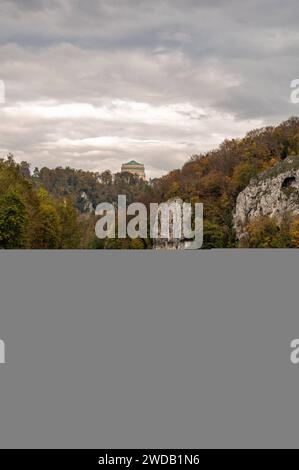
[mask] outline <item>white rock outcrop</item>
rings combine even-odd
[[[234,216],[234,222],[237,238],[239,240],[246,235],[246,226],[254,217],[264,216],[275,217],[279,224],[286,213],[290,213],[294,215],[299,215],[299,156],[294,157],[289,157],[252,180],[248,186],[239,194],[237,198]]]

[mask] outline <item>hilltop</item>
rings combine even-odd
[[[93,210],[99,202],[116,202],[118,194],[126,194],[128,203],[138,201],[147,205],[151,202],[161,202],[177,197],[191,203],[200,202],[204,203],[204,248],[222,248],[239,246],[239,237],[235,230],[236,226],[234,217],[239,196],[252,182],[266,179],[269,185],[269,191],[275,175],[282,174],[284,170],[297,171],[299,148],[299,118],[293,117],[278,126],[252,130],[242,139],[225,140],[217,149],[201,154],[192,156],[181,169],[175,169],[163,177],[147,182],[129,173],[117,173],[114,178],[109,170],[100,173],[68,168],[35,168],[32,175],[28,163],[15,164],[11,155],[7,160],[0,161],[0,179],[8,182],[0,186],[0,247],[4,247],[89,248],[151,248],[150,240],[116,240],[105,242],[95,240],[94,229],[95,220]],[[246,246],[294,246],[294,239],[290,234],[294,229],[294,221],[288,222],[288,228],[281,238],[282,226],[281,220],[267,219],[270,214],[263,212],[261,221],[257,213],[254,219],[254,230],[249,228]],[[11,191],[18,200],[19,207],[24,207],[25,218],[20,223],[21,242],[17,242],[13,231],[9,231],[10,223],[9,214],[5,209]],[[69,226],[66,234],[64,226]],[[37,233],[36,224],[40,228]]]

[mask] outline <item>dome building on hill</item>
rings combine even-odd
[[[142,179],[145,179],[145,169],[144,165],[133,160],[129,162],[122,165],[121,168],[121,173],[127,172],[137,176]]]

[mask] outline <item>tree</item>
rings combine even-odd
[[[36,234],[33,247],[41,249],[54,249],[61,248],[61,242],[60,223],[59,218],[57,212],[52,204],[48,202],[43,202],[40,207],[39,216],[39,222],[38,226],[36,230]]]
[[[299,248],[299,219],[298,217],[294,217],[290,225],[290,241],[291,247],[295,248]]]
[[[66,249],[75,249],[80,247],[81,233],[78,222],[76,209],[73,206],[70,201],[66,200],[59,205],[59,211],[61,230],[61,248]]]
[[[137,238],[130,241],[130,249],[135,249],[133,250],[140,249],[145,249],[145,246],[142,239],[138,238]]]
[[[247,236],[241,243],[241,247],[250,248],[286,248],[290,246],[291,242],[288,223],[286,220],[280,226],[276,219],[264,216],[253,219],[246,227]]]
[[[28,221],[28,214],[24,203],[21,197],[14,191],[9,191],[0,199],[0,247],[5,249],[24,248],[27,246],[27,241],[26,232]]]
[[[19,166],[20,172],[23,177],[28,180],[30,180],[31,176],[30,171],[30,164],[25,161],[22,161]]]
[[[106,170],[102,173],[101,173],[99,177],[102,183],[106,185],[110,185],[112,182],[112,175],[110,170]]]
[[[38,197],[40,202],[37,221],[35,229],[34,238],[32,243],[34,248],[45,249],[54,249],[61,248],[61,234],[62,228],[60,223],[60,219],[53,199],[43,187],[38,190]]]
[[[206,220],[204,220],[203,243],[202,249],[206,249],[219,248],[224,248],[226,245],[226,237],[222,227],[214,223],[212,223]]]

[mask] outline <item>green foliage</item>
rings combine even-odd
[[[130,249],[138,250],[142,249],[141,250],[145,248],[145,244],[142,242],[144,241],[139,238],[138,238],[130,241]]]
[[[59,217],[55,208],[50,202],[42,202],[40,206],[39,221],[39,226],[36,232],[36,243],[35,248],[48,249],[54,249],[60,248],[60,234]]]
[[[26,230],[28,222],[28,214],[24,203],[19,195],[14,190],[10,190],[0,198],[0,247],[5,249],[18,248],[25,248],[27,245],[27,241]]]
[[[28,163],[23,162],[19,165],[15,163],[13,156],[9,155],[6,159],[0,160],[0,248],[42,248],[46,249],[57,248],[76,248],[80,246],[81,235],[77,212],[71,201],[64,198],[58,199],[52,196],[40,185],[36,185],[32,180],[36,180],[38,173],[31,177]]]
[[[204,233],[203,244],[202,248],[205,249],[218,248],[222,248],[227,247],[228,243],[228,240],[227,235],[224,231],[222,226],[210,222],[206,220],[205,222],[204,220]]]
[[[60,218],[61,232],[60,230],[61,244],[61,248],[66,249],[75,249],[80,247],[80,242],[82,235],[82,233],[78,225],[78,218],[77,211],[69,200],[66,200],[58,205],[58,213]]]
[[[250,248],[287,248],[291,246],[291,241],[289,221],[287,220],[280,224],[279,225],[275,218],[265,217],[254,218],[247,226],[246,229],[248,236],[243,239],[241,243],[241,247]]]

